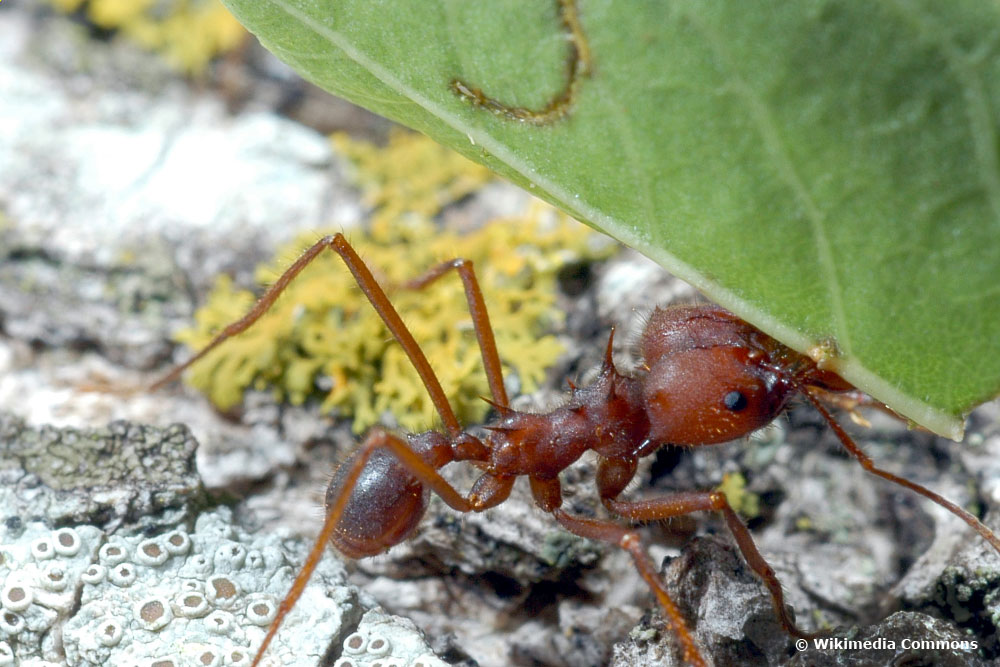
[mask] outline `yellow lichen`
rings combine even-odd
[[[760,515],[760,499],[758,495],[748,491],[746,487],[746,479],[740,473],[726,473],[717,489],[725,495],[732,508],[744,517],[752,519]]]
[[[49,0],[59,11],[70,12],[82,9],[88,20],[98,27],[109,30],[117,30],[145,48],[161,53],[171,65],[188,73],[200,73],[213,58],[238,47],[246,37],[246,31],[218,0]]]
[[[553,307],[556,270],[566,261],[608,252],[608,248],[593,250],[595,235],[549,206],[536,201],[520,217],[493,221],[468,235],[440,229],[428,218],[484,180],[478,168],[449,155],[438,161],[422,159],[428,154],[441,154],[444,150],[424,138],[395,136],[390,144],[389,153],[406,144],[412,169],[420,170],[421,186],[404,188],[383,178],[386,170],[396,174],[400,161],[356,157],[372,148],[336,140],[358,159],[359,178],[369,189],[369,199],[375,206],[370,233],[350,232],[348,237],[371,268],[425,352],[459,418],[467,423],[482,419],[489,406],[479,398],[489,393],[461,281],[453,273],[418,291],[397,287],[441,262],[458,256],[473,260],[488,306],[505,372],[515,374],[522,392],[535,389],[563,348],[549,331],[559,316]],[[437,414],[415,370],[372,309],[338,256],[330,252],[320,255],[290,286],[270,311],[244,334],[225,343],[193,368],[188,379],[223,409],[239,402],[246,387],[273,388],[279,396],[296,404],[325,391],[322,408],[353,417],[355,432],[388,418],[411,431],[431,427]],[[203,347],[222,327],[244,315],[255,299],[248,291],[235,290],[228,278],[220,278],[206,306],[197,313],[195,326],[176,337],[196,349]],[[256,277],[263,285],[273,282],[295,257],[320,236],[316,233],[302,235],[277,254],[277,259],[258,269]],[[410,213],[422,205],[421,214]],[[395,211],[393,220],[384,211]]]
[[[151,0],[90,0],[87,13],[88,17],[98,26],[110,29],[126,26],[143,16],[155,3]]]

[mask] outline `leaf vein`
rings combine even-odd
[[[832,335],[842,356],[851,357],[851,342],[847,318],[843,300],[843,289],[840,282],[826,224],[826,217],[809,191],[796,169],[774,120],[774,115],[763,100],[740,75],[720,36],[716,35],[695,13],[689,11],[688,16],[692,25],[697,27],[720,62],[726,69],[732,89],[746,102],[750,118],[757,127],[766,149],[774,161],[779,175],[803,207],[815,241],[820,270],[829,293],[833,330]]]
[[[938,48],[962,89],[967,105],[966,116],[977,162],[980,166],[979,173],[982,185],[994,215],[994,224],[1000,224],[1000,156],[998,156],[997,133],[990,104],[981,75],[977,74],[971,58],[961,52],[942,22],[932,22],[914,3],[903,0],[893,0],[891,4],[898,12],[900,17],[908,21],[915,27],[926,42]]]

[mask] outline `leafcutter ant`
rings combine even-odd
[[[562,406],[541,415],[512,410],[503,382],[500,359],[484,300],[471,262],[459,258],[438,265],[403,287],[420,290],[453,270],[462,279],[490,390],[494,416],[485,426],[486,437],[477,437],[460,424],[425,356],[371,272],[341,233],[318,240],[272,285],[247,315],[223,329],[206,348],[153,384],[153,390],[173,380],[212,349],[251,326],[310,262],[328,248],[342,258],[360,287],[417,370],[442,420],[442,430],[403,436],[376,428],[335,472],[326,492],[326,517],[319,535],[258,649],[253,665],[260,663],[286,615],[295,604],[328,544],[352,559],[380,554],[413,534],[425,511],[431,490],[456,512],[480,512],[506,501],[518,476],[527,476],[535,503],[570,533],[623,548],[658,601],[681,645],[685,662],[698,666],[707,664],[637,532],[612,520],[575,515],[563,509],[559,474],[590,449],[597,454],[596,487],[602,503],[610,514],[634,522],[664,519],[701,511],[720,512],[746,561],[768,590],[778,621],[789,634],[803,639],[813,636],[798,627],[787,608],[778,578],[756,547],[750,532],[720,491],[689,491],[638,501],[620,497],[637,471],[638,462],[665,444],[695,446],[716,444],[742,437],[770,423],[796,395],[802,395],[821,414],[849,454],[868,472],[923,495],[963,520],[1000,552],[1000,539],[974,516],[929,489],[876,467],[832,417],[821,397],[858,394],[848,382],[717,306],[679,306],[654,310],[638,341],[643,362],[632,375],[618,371],[611,359],[613,329],[599,374],[588,386],[573,389]],[[443,466],[464,460],[482,472],[464,496],[438,473]]]

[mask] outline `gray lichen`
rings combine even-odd
[[[378,609],[373,609],[364,615],[356,631],[343,640],[341,657],[334,663],[334,667],[446,667],[447,663],[431,653],[421,632],[412,621],[389,615]]]
[[[162,666],[249,664],[296,572],[275,536],[250,535],[234,526],[230,510],[223,508],[201,514],[192,533],[180,528],[151,538],[140,535],[108,537],[81,580],[80,609],[63,627],[66,659],[71,665],[146,665],[153,661]],[[291,627],[300,626],[294,640],[281,632],[267,654],[274,664],[316,664],[333,642],[357,625],[363,610],[354,588],[346,585],[343,567],[335,559],[324,559],[287,623]]]
[[[0,654],[0,665],[14,664],[13,659],[41,658],[57,662],[61,656],[60,633],[55,631],[71,614],[76,606],[79,583],[96,555],[103,531],[89,525],[55,530],[38,521],[24,524],[8,520],[0,525]],[[10,656],[10,662],[4,663],[4,655]]]
[[[176,425],[163,429],[121,421],[112,423],[102,429],[80,429],[32,428],[15,416],[0,411],[0,507],[5,517],[17,517],[23,521],[41,519],[53,525],[88,523],[112,527],[127,521],[175,522],[191,511],[191,504],[203,500],[203,491],[194,460],[197,444],[185,427]]]
[[[16,483],[4,488],[3,521],[0,525],[0,666],[19,665],[174,667],[249,664],[303,560],[305,544],[284,542],[278,535],[243,530],[227,507],[198,511],[206,500],[192,459],[196,444],[182,427],[162,429],[118,422],[103,430],[31,429],[10,416],[2,418],[0,466]],[[310,665],[347,650],[340,646],[348,636],[382,637],[391,647],[379,656],[408,666],[419,656],[428,667],[440,664],[413,623],[379,612],[359,626],[373,602],[348,583],[340,560],[324,558],[269,649],[265,665]],[[76,476],[67,461],[74,461]]]
[[[222,507],[200,514],[192,531],[181,527],[149,537],[142,533],[110,535],[92,525],[52,530],[40,522],[0,528],[0,665],[51,663],[72,666],[160,667],[248,665],[260,643],[296,573],[302,554],[298,550],[290,554],[277,536],[248,533],[235,526],[231,510]],[[413,623],[370,607],[346,581],[342,564],[335,558],[324,558],[269,650],[264,664],[314,666],[331,653],[344,655],[337,665],[444,667]]]

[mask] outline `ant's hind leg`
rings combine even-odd
[[[431,284],[450,270],[455,269],[461,278],[481,353],[488,382],[494,403],[501,408],[508,408],[509,402],[505,389],[500,361],[493,331],[483,296],[471,261],[463,258],[457,258],[442,263],[432,268],[421,276],[407,282],[401,286],[406,289],[421,289]]]
[[[477,511],[504,501],[513,487],[513,479],[489,478],[492,484],[477,484],[477,488],[489,488],[489,498],[465,497],[436,471],[436,467],[454,460],[473,459],[482,452],[445,451],[449,446],[445,442],[419,444],[414,448],[400,437],[376,428],[371,432],[334,476],[326,495],[326,514],[323,525],[303,565],[282,602],[259,648],[251,667],[258,665],[284,619],[300,597],[330,542],[350,557],[363,557],[382,552],[406,538],[417,525],[426,508],[423,490],[428,487],[450,507],[461,513]],[[366,475],[366,468],[377,452],[387,452],[394,456],[399,465],[389,465],[384,461],[377,465],[374,475]],[[360,502],[353,496],[364,476],[364,493]]]

